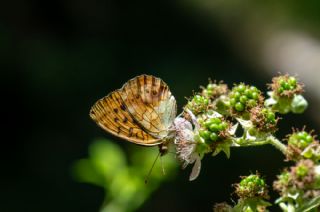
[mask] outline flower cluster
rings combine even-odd
[[[306,108],[307,108],[308,104],[307,102],[301,94],[303,91],[303,84],[297,81],[296,77],[291,76],[287,75],[282,75],[273,78],[272,82],[269,86],[272,90],[268,94],[270,98],[265,101],[265,105],[272,107],[276,111],[282,114],[285,114],[290,112],[297,113],[303,113]]]
[[[286,157],[286,161],[291,161],[296,164],[291,167],[285,168],[274,183],[272,188],[281,195],[275,203],[284,211],[307,211],[319,209],[320,205],[320,145],[313,131],[309,132],[304,129],[300,130],[295,129],[286,139],[286,144],[275,137],[280,114],[295,113],[303,113],[309,105],[302,95],[303,91],[303,84],[298,81],[296,77],[287,75],[280,75],[273,78],[267,93],[269,97],[265,98],[262,91],[255,87],[242,83],[236,84],[230,91],[227,85],[222,83],[210,82],[206,87],[202,87],[202,91],[191,98],[186,105],[182,114],[175,121],[177,135],[175,141],[178,157],[182,163],[184,168],[189,164],[194,164],[189,180],[193,180],[197,178],[200,172],[202,158],[208,154],[214,156],[223,151],[229,159],[231,147],[244,147],[271,144],[283,153]],[[242,178],[240,182],[235,185],[235,190],[238,200],[234,207],[225,202],[214,205],[213,210],[217,212],[244,211],[267,211],[267,207],[272,204],[268,202],[269,196],[267,186],[264,179],[257,173]]]
[[[251,115],[250,119],[254,125],[259,131],[268,132],[275,132],[277,128],[276,128],[279,118],[276,118],[276,115],[274,111],[269,108],[261,107],[258,106],[251,109]]]
[[[209,102],[209,98],[208,98],[204,96],[200,95],[196,94],[198,95],[194,95],[194,97],[190,100],[186,106],[186,108],[191,110],[196,115],[206,111],[208,108]]]
[[[317,208],[320,203],[314,200],[320,196],[320,176],[319,165],[317,165],[311,160],[307,159],[305,160],[301,160],[289,169],[285,169],[279,176],[278,174],[278,179],[273,183],[273,188],[280,193],[281,197],[277,199],[276,203],[278,203],[282,209],[286,211],[289,208],[295,208],[296,210],[305,211],[304,208]]]
[[[264,179],[260,177],[259,173],[255,174],[252,174],[248,176],[242,177],[242,180],[238,183],[234,185],[235,189],[235,194],[239,197],[238,201],[236,205],[232,207],[226,203],[219,203],[214,205],[214,212],[235,211],[265,211],[267,207],[271,205],[267,200],[269,199],[268,190],[267,186]]]
[[[221,82],[219,83],[213,82],[209,82],[209,83],[205,89],[203,86],[202,91],[202,96],[204,96],[208,98],[214,99],[218,97],[227,93],[228,91],[228,86],[225,84]]]
[[[182,118],[191,124],[185,130],[176,123],[177,135],[175,142],[177,151],[177,155],[180,161],[182,161],[183,167],[191,163],[200,164],[197,161],[201,160],[206,154],[210,153],[214,156],[223,151],[230,158],[230,147],[252,146],[261,145],[269,143],[274,145],[282,151],[284,151],[283,143],[277,142],[273,135],[277,129],[277,125],[279,118],[277,114],[279,111],[276,106],[280,101],[282,106],[288,107],[294,112],[292,105],[297,94],[301,97],[302,89],[302,85],[293,77],[286,75],[275,77],[271,87],[275,97],[273,104],[269,104],[270,98],[265,101],[262,91],[254,86],[247,85],[243,83],[236,84],[230,91],[227,85],[222,83],[210,82],[206,87],[202,87],[202,91],[196,94],[188,100],[181,117],[176,118],[178,119]],[[243,133],[236,135],[237,131]],[[289,100],[283,102],[283,98]],[[236,130],[241,126],[242,130]],[[284,90],[280,92],[283,86]]]
[[[232,88],[234,89],[229,93],[229,95],[231,108],[233,113],[240,113],[246,111],[248,112],[250,109],[256,106],[262,102],[262,100],[261,91],[259,90],[254,86],[249,86],[242,83]]]
[[[300,83],[298,83],[296,77],[291,76],[287,75],[280,75],[282,76],[274,77],[272,81],[272,84],[269,85],[272,89],[273,90],[275,95],[279,97],[292,98],[294,95],[299,94],[303,92],[303,85]]]
[[[213,117],[209,118],[209,117],[203,122],[202,118],[201,120],[200,118],[200,123],[201,129],[200,127],[199,133],[200,137],[204,139],[205,141],[205,143],[209,144],[209,145],[217,141],[225,139],[227,136],[227,130],[229,126],[228,122],[222,119],[224,118],[220,117]]]
[[[304,149],[313,142],[314,138],[308,133],[305,131],[299,131],[301,132],[296,132],[290,135],[288,139],[288,144],[298,148],[302,150]]]
[[[295,164],[289,168],[285,168],[277,178],[273,185],[274,190],[278,191],[281,196],[275,202],[285,211],[291,210],[304,211],[308,208],[318,208],[320,204],[320,170],[319,159],[320,147],[319,142],[315,138],[313,131],[307,132],[304,127],[302,130],[293,129],[293,133],[287,136],[287,143],[288,141],[286,152],[287,160],[295,161]]]
[[[316,140],[314,135],[312,131],[309,133],[304,130],[306,129],[298,130],[294,129],[293,133],[287,136],[288,145],[287,146],[287,152],[286,154],[288,159],[296,161],[300,159],[311,159],[315,161],[315,162],[319,161],[320,157],[320,146],[319,141]]]
[[[265,181],[258,175],[260,174],[251,174],[251,175],[244,177],[243,178],[240,182],[240,183],[235,185],[236,189],[235,193],[241,198],[248,198],[257,197],[268,198],[268,192]]]

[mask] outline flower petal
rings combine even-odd
[[[201,160],[199,155],[197,153],[196,155],[194,154],[196,158],[195,164],[194,165],[192,169],[192,171],[190,175],[189,180],[192,181],[194,180],[199,176],[201,168]]]

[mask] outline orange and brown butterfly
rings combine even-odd
[[[161,153],[164,154],[166,150],[166,143],[174,138],[174,130],[173,123],[176,116],[177,107],[175,98],[171,93],[167,84],[159,78],[149,75],[140,75],[126,82],[121,89],[116,90],[110,93],[106,96],[98,100],[92,107],[90,111],[90,117],[102,128],[108,132],[116,136],[136,144],[146,146],[152,146],[159,145]]]

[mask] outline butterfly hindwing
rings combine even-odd
[[[143,128],[147,132],[153,136],[161,139],[168,135],[168,129],[172,124],[176,114],[176,103],[175,99],[171,93],[166,83],[159,78],[153,76],[147,75],[142,75],[134,78],[128,81],[120,90],[120,94],[123,100],[126,105],[129,112],[132,116]]]
[[[120,95],[121,91],[117,90],[105,97],[97,101],[93,106],[90,111],[90,117],[101,127],[105,130],[114,135],[134,143],[142,145],[151,146],[160,144],[162,142],[161,139],[156,138],[144,131],[137,122],[132,116],[128,110],[126,105],[122,99]]]

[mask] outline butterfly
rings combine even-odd
[[[142,75],[135,77],[124,84],[123,87],[110,93],[106,96],[98,100],[92,107],[89,115],[101,128],[115,136],[136,144],[144,146],[154,146],[159,145],[160,149],[164,154],[166,150],[165,143],[174,137],[172,134],[174,132],[173,128],[173,124],[177,111],[177,106],[176,101],[167,84],[159,78],[149,75]]]

